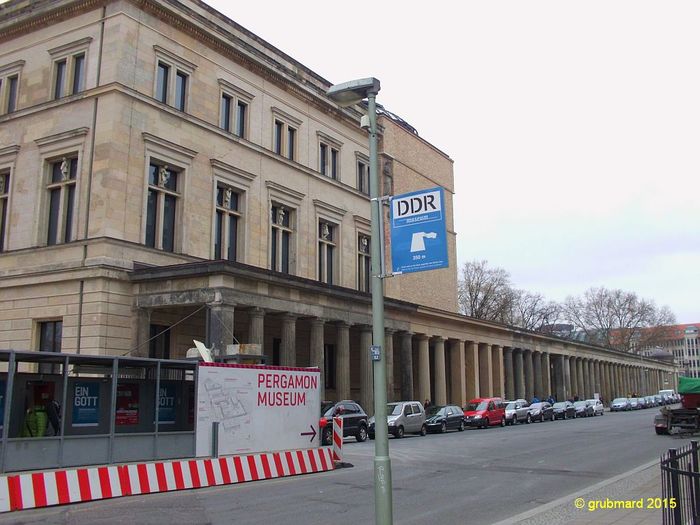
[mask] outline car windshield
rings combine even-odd
[[[479,402],[471,402],[466,406],[465,410],[469,411],[473,411],[486,410],[488,406],[488,402],[486,401],[483,401]]]
[[[625,398],[617,398],[615,399],[614,399],[613,403],[626,403],[627,401],[627,399]]]
[[[507,409],[505,410],[513,410],[517,407],[516,406],[515,402],[511,402],[507,404],[505,408]]]
[[[532,403],[534,404],[530,405],[530,408],[539,409],[543,407],[544,403]]]
[[[585,401],[578,401],[574,402],[574,404],[575,407],[579,407],[586,406],[587,402]]]
[[[587,400],[586,402],[592,404],[596,404],[597,400],[593,399],[589,399],[591,400]]]
[[[426,416],[440,415],[444,415],[445,411],[445,407],[443,406],[430,406],[426,411]]]
[[[558,402],[553,405],[554,408],[564,408],[566,407],[566,403],[564,402]]]
[[[388,404],[387,407],[387,415],[400,415],[402,411],[402,406],[398,404]]]

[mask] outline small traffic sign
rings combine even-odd
[[[380,361],[381,359],[381,346],[377,345],[371,345],[370,348],[371,360],[374,361]]]
[[[447,244],[444,193],[443,188],[439,187],[395,196],[391,200],[391,235],[392,269],[395,274],[432,270],[449,267]]]

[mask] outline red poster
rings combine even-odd
[[[116,425],[134,425],[138,424],[139,416],[139,388],[138,384],[132,383],[117,384],[116,417]]]

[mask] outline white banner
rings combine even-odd
[[[319,447],[320,438],[318,425],[320,416],[319,370],[315,368],[293,368],[252,365],[205,363],[199,362],[197,399],[196,456],[210,456],[212,452],[212,422],[219,422],[219,454],[224,455]]]

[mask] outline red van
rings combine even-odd
[[[497,397],[491,398],[477,398],[470,401],[464,408],[464,420],[466,425],[479,428],[486,428],[489,426],[506,426],[505,405],[502,399]]]

